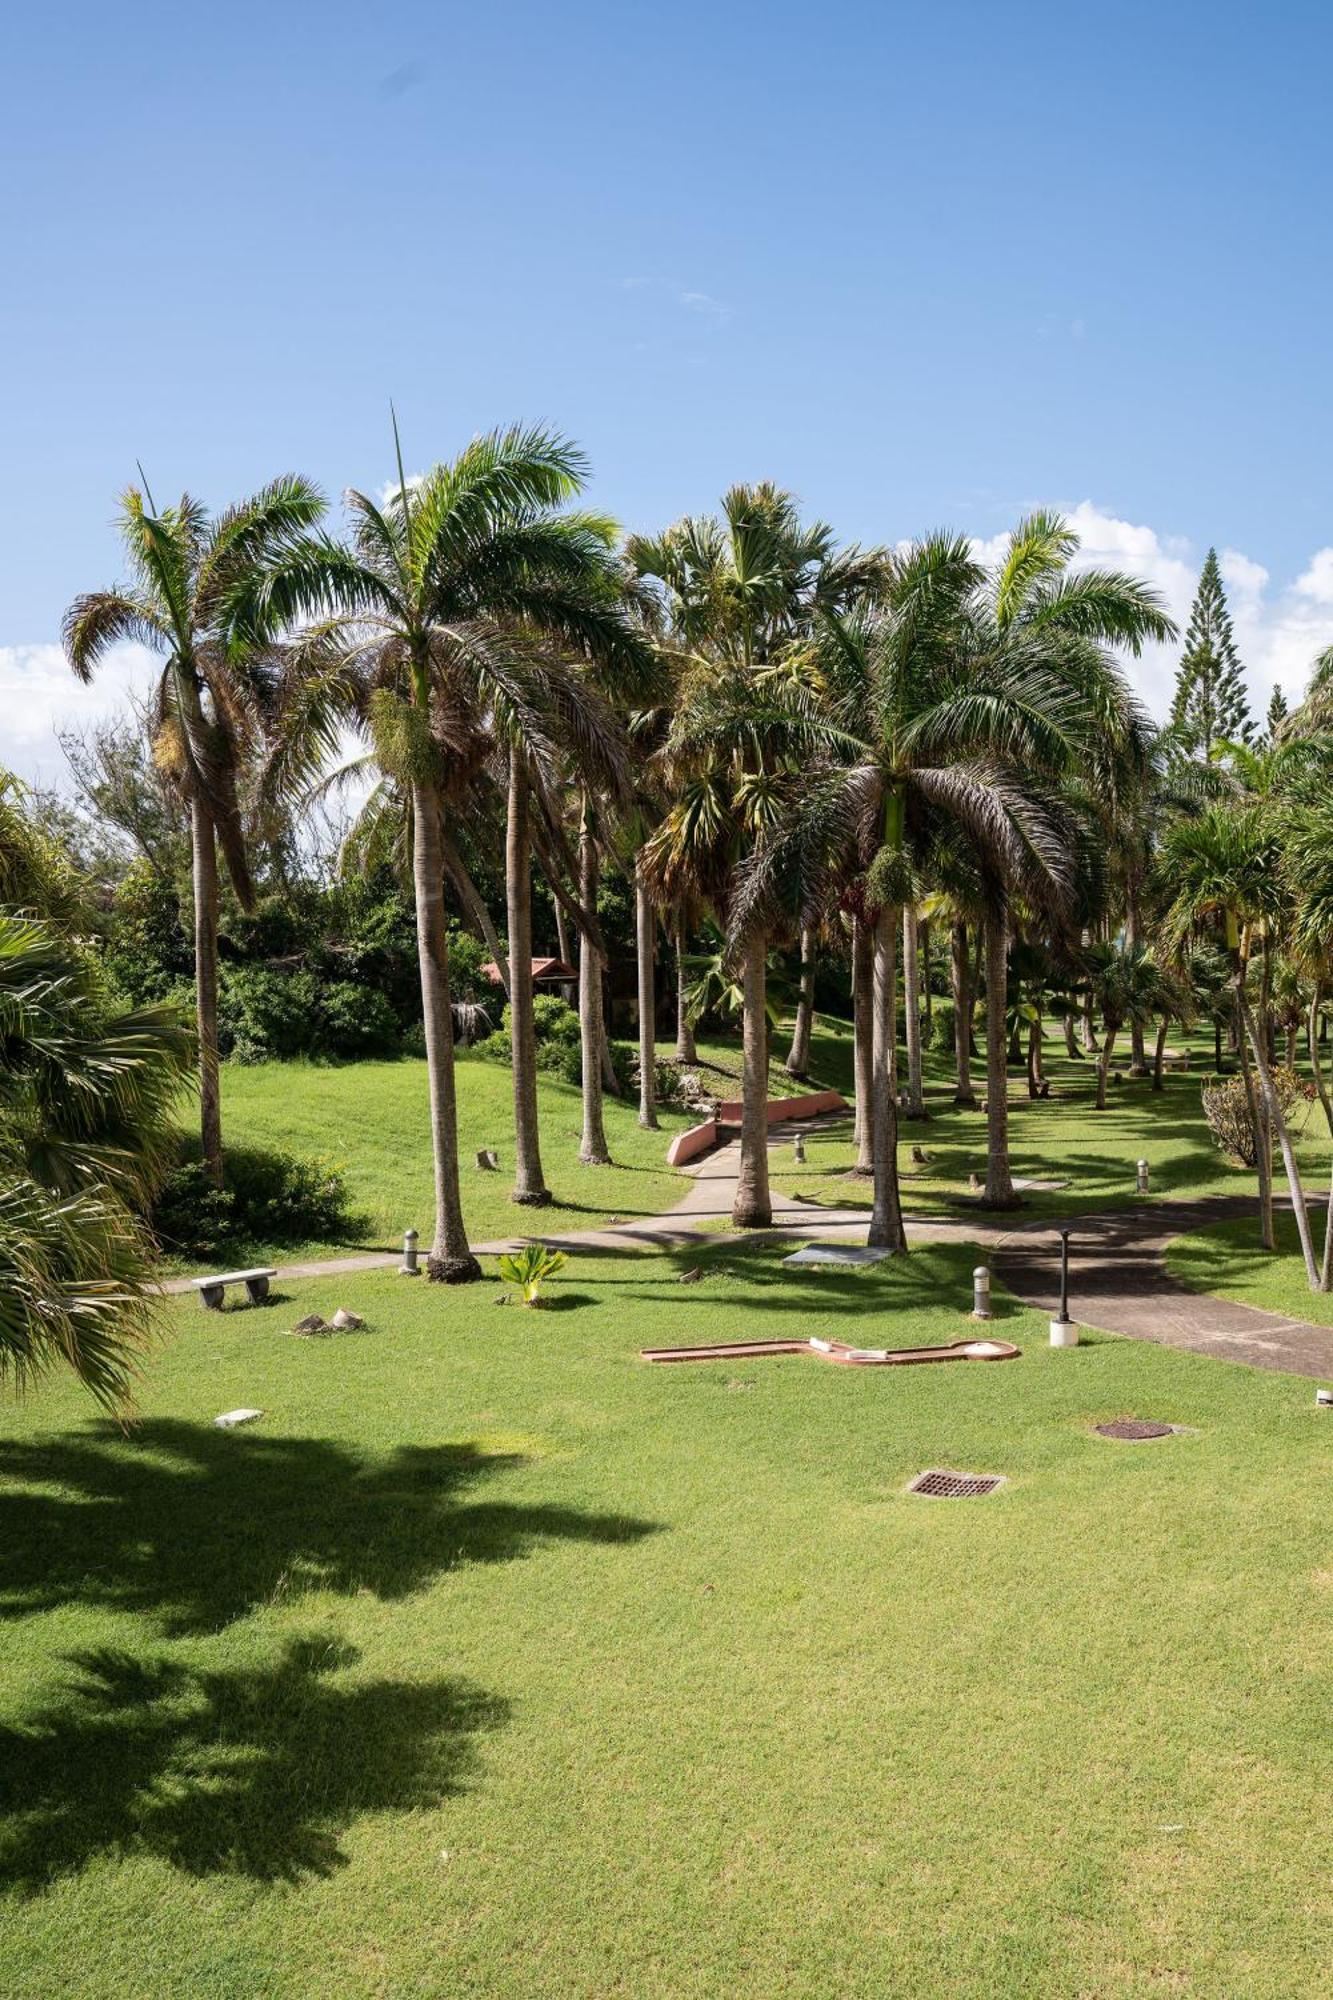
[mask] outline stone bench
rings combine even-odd
[[[250,1270],[215,1275],[192,1280],[194,1286],[199,1292],[204,1309],[218,1310],[222,1308],[226,1287],[237,1284],[244,1284],[251,1303],[262,1303],[268,1297],[269,1281],[276,1273],[276,1267],[257,1267]]]

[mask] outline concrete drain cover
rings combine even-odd
[[[931,1469],[923,1472],[910,1482],[907,1490],[911,1493],[927,1497],[954,1498],[986,1496],[1005,1484],[1003,1475],[964,1473],[940,1469]]]
[[[1144,1441],[1173,1435],[1175,1426],[1159,1422],[1124,1419],[1096,1425],[1096,1432],[1099,1436],[1121,1441]]]

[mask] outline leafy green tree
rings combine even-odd
[[[231,598],[251,582],[259,567],[317,521],[325,504],[317,490],[299,477],[286,476],[214,518],[190,495],[158,514],[147,491],[130,486],[123,497],[119,523],[130,570],[129,583],[75,598],[64,619],[64,642],[70,665],[81,680],[90,681],[109,649],[124,641],[138,642],[165,659],[149,716],[154,762],[189,809],[191,835],[201,1134],[205,1168],[219,1186],[223,1170],[217,1035],[219,882],[216,850],[220,846],[241,907],[250,907],[254,894],[238,788],[242,767],[257,741],[266,688],[262,658],[255,648],[238,642],[227,621]]]
[[[1203,566],[1178,669],[1170,719],[1171,734],[1187,754],[1209,760],[1221,743],[1233,741],[1250,742],[1254,734],[1244,679],[1215,548],[1209,550]]]

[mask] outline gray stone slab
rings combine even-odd
[[[883,1262],[888,1253],[881,1249],[850,1245],[809,1243],[782,1260],[784,1265],[811,1268],[823,1267],[870,1266]]]

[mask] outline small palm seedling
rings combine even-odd
[[[541,1288],[544,1282],[564,1267],[567,1261],[566,1253],[534,1241],[515,1253],[502,1255],[499,1259],[499,1272],[504,1280],[519,1287],[522,1293],[522,1304],[539,1309],[545,1302],[541,1296]]]

